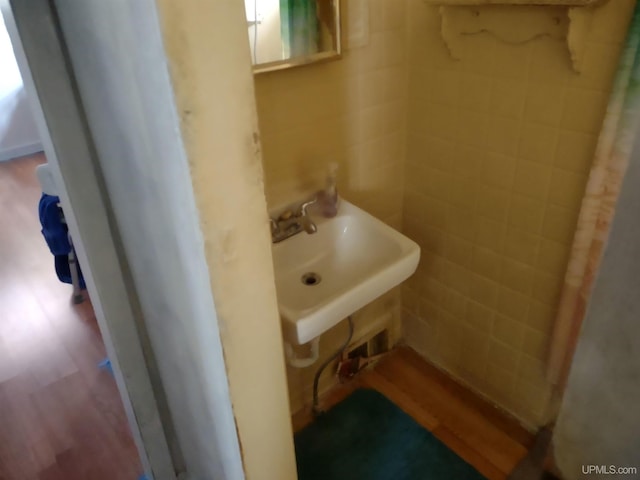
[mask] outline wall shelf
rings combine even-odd
[[[581,72],[587,34],[590,28],[594,6],[608,0],[422,0],[425,4],[439,7],[441,19],[441,34],[452,58],[459,60],[463,58],[463,38],[482,33],[490,34],[500,41],[514,45],[526,43],[542,37],[549,37],[566,41],[573,69],[577,73]]]

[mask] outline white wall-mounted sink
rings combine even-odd
[[[312,214],[312,220],[317,224],[317,234],[310,235],[303,232],[279,243],[273,244],[273,253],[278,303],[283,323],[285,340],[293,344],[307,343],[409,277],[416,269],[420,254],[419,246],[413,241],[347,201],[342,199],[337,217],[328,219]]]

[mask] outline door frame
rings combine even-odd
[[[54,11],[46,0],[1,0],[0,5],[32,107],[46,156],[60,190],[60,199],[83,271],[101,334],[112,365],[116,382],[145,473],[149,479],[170,480],[187,477],[175,469],[182,463],[176,448],[168,447],[174,440],[155,387],[150,374],[149,356],[145,349],[140,327],[143,321],[132,280],[128,269],[89,131]]]

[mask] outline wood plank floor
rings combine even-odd
[[[371,388],[379,391],[437,437],[441,441],[490,480],[504,480],[527,454],[534,441],[534,437],[514,420],[481,399],[423,360],[417,353],[406,347],[400,347],[381,360],[373,369],[362,372],[350,383],[336,387],[323,398],[323,407],[328,409],[342,400],[357,388]],[[312,418],[309,411],[303,411],[293,416],[294,430],[299,430],[311,422]]]
[[[106,354],[89,299],[77,307],[71,304],[71,286],[58,282],[53,266],[53,259],[41,235],[37,211],[40,189],[35,174],[35,167],[45,161],[43,154],[0,163],[0,480],[136,480],[142,470],[114,380],[108,372],[98,369],[97,364]]]

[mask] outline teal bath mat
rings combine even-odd
[[[312,424],[295,435],[295,443],[299,480],[482,480],[484,477],[401,410],[382,395],[373,390],[359,389]]]

